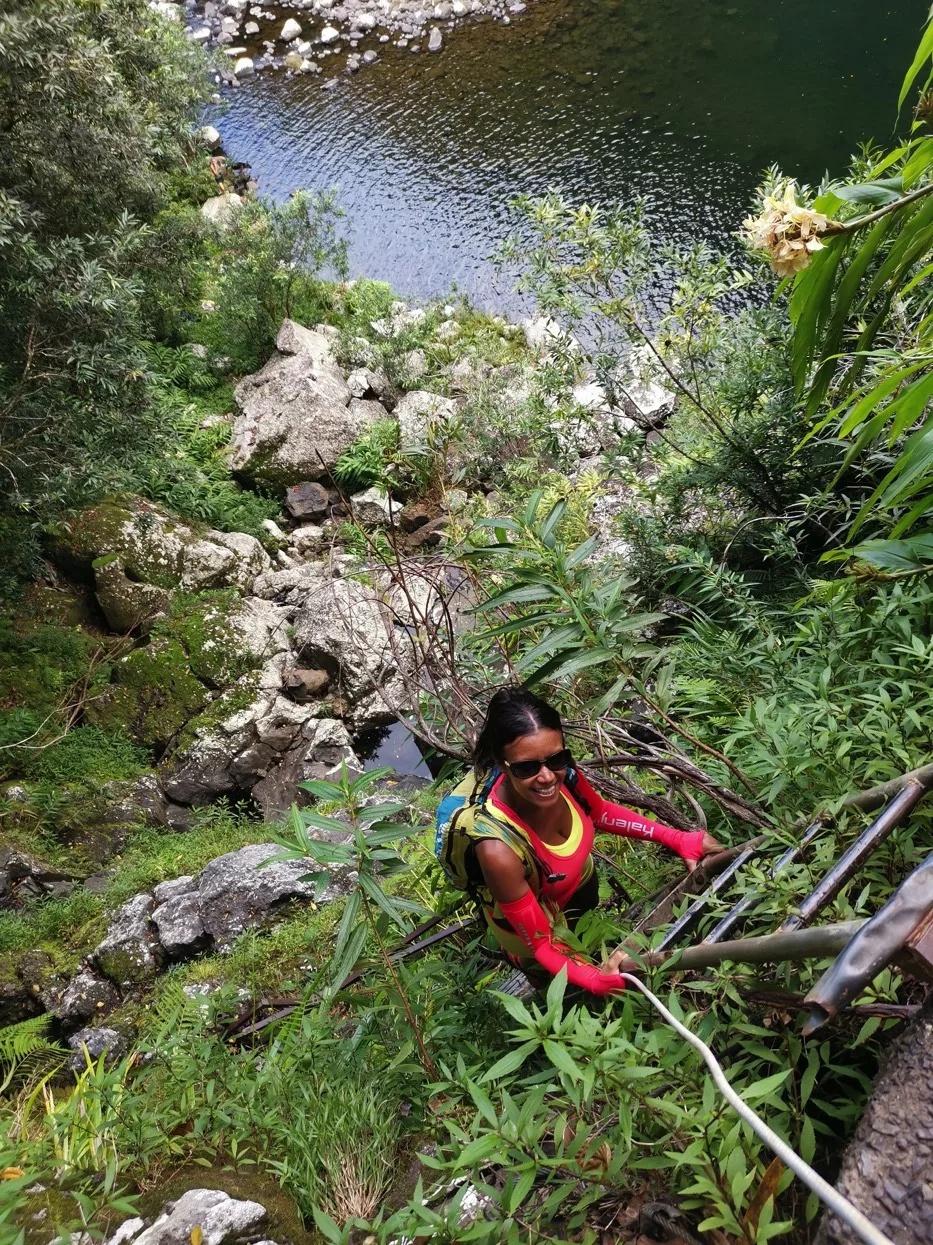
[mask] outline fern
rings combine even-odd
[[[46,1035],[51,1018],[48,1014],[43,1014],[0,1029],[0,1093],[4,1092],[16,1081],[21,1083],[39,1076],[47,1075],[59,1067],[68,1053],[63,1047],[49,1040]]]

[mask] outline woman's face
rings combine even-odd
[[[567,767],[554,771],[543,765],[532,778],[520,778],[506,766],[504,770],[505,777],[516,797],[539,809],[554,806],[560,798],[560,790]],[[533,733],[521,736],[504,748],[504,760],[511,764],[523,761],[542,761],[560,752],[565,747],[562,732],[551,729],[540,729]]]

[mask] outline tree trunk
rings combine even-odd
[[[933,1245],[933,994],[894,1044],[875,1085],[871,1098],[844,1157],[837,1188],[897,1245]],[[814,1245],[858,1245],[858,1238],[832,1215],[825,1215]]]

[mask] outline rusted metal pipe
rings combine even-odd
[[[802,902],[798,913],[788,918],[781,926],[779,932],[792,932],[807,924],[831,901],[900,823],[906,818],[927,791],[926,784],[913,777],[905,784],[880,815],[857,839]]]
[[[760,849],[760,843],[747,847],[737,855],[733,861],[718,875],[707,889],[687,909],[671,927],[658,946],[658,950],[664,950],[675,945],[682,935],[694,927],[699,920],[709,900],[728,885],[738,872]]]
[[[901,884],[888,901],[861,929],[805,998],[812,1010],[803,1031],[806,1036],[814,1033],[866,987],[913,940],[915,955],[923,949],[910,937],[916,932],[921,936],[927,932],[927,921],[933,909],[933,854],[930,854]]]
[[[676,958],[676,968],[685,970],[711,967],[728,961],[740,963],[768,963],[804,960],[839,954],[865,923],[863,919],[785,933],[779,932],[763,936],[724,942],[712,945],[698,944],[681,951],[657,950],[645,953],[640,962],[626,956],[619,965],[619,972],[637,973],[646,967],[651,968],[660,966]]]
[[[703,941],[706,945],[720,942],[726,934],[731,932],[761,896],[761,891],[751,890],[737,902],[727,915],[713,928]],[[812,840],[816,837],[822,828],[822,821],[816,820],[806,830],[798,843],[783,853],[769,870],[769,878],[773,879],[789,865],[798,859]]]

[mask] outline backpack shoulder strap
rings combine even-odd
[[[581,777],[575,768],[572,766],[567,769],[565,776],[564,784],[570,792],[578,804],[588,816],[591,815],[592,810],[589,802],[583,794],[581,790]]]

